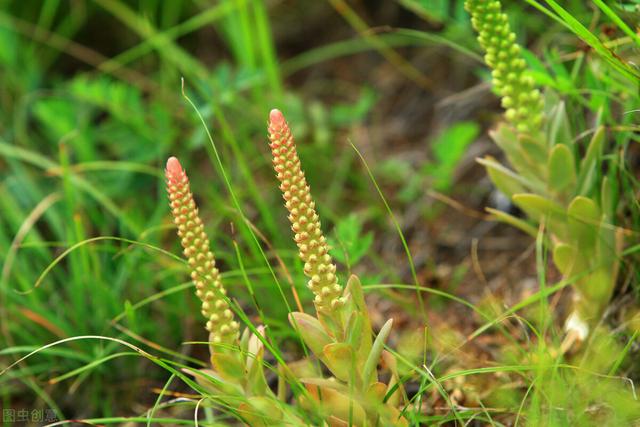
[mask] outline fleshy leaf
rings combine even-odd
[[[517,194],[513,196],[513,202],[526,212],[526,214],[539,223],[546,222],[551,232],[557,235],[562,239],[566,238],[566,214],[564,208],[557,203],[537,194],[526,193],[524,194]]]
[[[596,131],[590,142],[585,155],[580,165],[580,169],[578,181],[580,186],[579,189],[578,194],[583,195],[587,195],[592,189],[597,178],[600,167],[600,163],[602,155],[602,151],[605,138],[605,130],[604,126],[600,126]]]
[[[601,205],[605,216],[605,220],[609,220],[610,221],[614,214],[617,202],[617,195],[618,187],[616,182],[608,177],[606,177],[602,180],[601,191]]]
[[[362,319],[360,347],[353,347],[359,350],[363,349],[367,354],[372,342],[372,330],[368,312],[361,283],[359,279],[356,275],[351,275],[345,289],[345,300],[349,301],[354,306],[355,310],[359,312]],[[358,351],[359,356],[361,356],[361,351]]]
[[[247,402],[244,402],[239,405],[238,410],[240,416],[247,421],[249,426],[268,427],[278,425],[281,420],[283,415],[281,410],[277,404],[271,399],[261,396],[254,396],[248,398]]]
[[[538,230],[527,222],[521,219],[502,211],[491,208],[485,208],[495,219],[513,226],[517,228],[535,238],[537,236]]]
[[[384,383],[380,382],[375,382],[369,386],[367,391],[366,396],[368,400],[377,403],[381,403],[386,393],[387,387]]]
[[[508,197],[510,198],[515,194],[526,192],[525,186],[521,177],[512,171],[497,162],[494,158],[488,156],[481,159],[477,159],[478,163],[482,164],[486,169],[491,180],[498,189]]]
[[[593,250],[598,234],[598,227],[601,221],[600,209],[592,199],[582,196],[577,196],[570,204],[567,210],[568,218],[568,222],[572,235],[572,239],[579,245],[578,248],[582,256],[587,256],[586,250]]]
[[[496,130],[489,132],[490,136],[494,141],[505,153],[511,165],[513,166],[515,170],[521,171],[529,178],[536,177],[536,174],[532,173],[527,173],[529,165],[520,148],[516,132],[511,127],[503,123],[498,126]]]
[[[549,113],[548,124],[549,122],[548,137],[549,141],[552,146],[569,143],[573,139],[567,114],[566,113],[565,103],[560,100]]]
[[[324,347],[333,342],[333,341],[326,332],[322,324],[316,318],[305,313],[297,312],[292,312],[289,316],[289,320],[293,327],[297,329],[300,333],[304,342],[316,356],[322,358],[324,353],[323,352]]]
[[[211,355],[211,360],[212,364],[218,373],[224,378],[230,381],[236,381],[244,377],[245,371],[242,363],[237,354],[226,352],[216,352]]]
[[[561,243],[556,245],[553,251],[553,259],[555,264],[560,271],[564,276],[569,276],[573,267],[575,263],[575,254],[576,256],[575,248],[565,243]]]
[[[539,165],[543,165],[547,162],[548,156],[548,152],[546,147],[527,135],[523,135],[518,138],[522,149],[526,157],[530,160],[530,164],[535,167]]]
[[[377,381],[377,375],[376,368],[380,360],[383,349],[392,327],[393,319],[389,319],[383,326],[377,336],[372,346],[372,348],[365,363],[362,376],[365,386],[373,382]]]
[[[331,388],[339,392],[348,393],[349,390],[347,386],[340,382],[336,381],[333,379],[318,378],[314,377],[315,378],[299,378],[299,381],[303,384],[307,384],[314,385],[325,388]]]
[[[202,369],[195,371],[188,369],[183,369],[183,372],[194,377],[197,383],[213,394],[224,394],[228,396],[234,396],[237,398],[243,395],[243,389],[236,383],[227,381],[217,372],[211,369]]]
[[[346,328],[346,337],[345,341],[355,349],[359,349],[362,342],[363,336],[363,325],[365,321],[362,314],[358,312],[353,312],[350,317],[347,323]]]
[[[256,334],[251,334],[249,339],[245,365],[246,365],[246,383],[248,387],[250,387],[252,393],[256,395],[260,395],[264,394],[268,387],[265,379],[263,365],[264,345]],[[264,326],[259,326],[257,330],[260,335],[264,337]]]
[[[366,413],[362,406],[348,395],[340,392],[332,388],[319,387],[311,384],[306,384],[305,386],[314,400],[321,404],[328,417],[332,416],[342,421],[347,422],[351,421],[353,426],[361,426],[366,425]]]
[[[571,188],[572,185],[575,185],[576,178],[576,174],[574,161],[574,157],[569,147],[563,144],[559,144],[554,146],[549,157],[547,166],[548,168],[548,182],[549,186],[553,191],[560,192]]]
[[[340,380],[347,382],[351,379],[351,376],[356,374],[353,370],[355,366],[353,355],[353,350],[351,346],[345,343],[332,343],[325,346],[323,350],[326,365],[333,374]]]

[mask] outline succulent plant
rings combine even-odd
[[[325,380],[316,370],[315,376],[299,378],[309,393],[302,401],[303,406],[316,403],[330,426],[407,425],[406,419],[402,417],[397,407],[403,399],[403,390],[400,384],[394,356],[383,348],[392,328],[392,319],[388,320],[373,341],[373,333],[360,281],[352,275],[344,289],[338,284],[335,265],[328,253],[328,246],[320,227],[320,223],[310,191],[301,167],[294,140],[287,122],[279,110],[272,110],[269,119],[269,137],[274,166],[289,214],[295,241],[299,247],[301,259],[305,262],[304,272],[310,278],[308,286],[315,295],[314,301],[319,318],[304,313],[296,312],[290,314],[290,321],[312,353],[329,369],[333,377]],[[378,380],[378,365],[381,361],[390,372],[391,381],[386,385]]]
[[[490,157],[478,160],[485,166],[494,184],[525,212],[534,225],[504,212],[488,209],[497,218],[535,236],[539,230],[535,225],[544,223],[551,237],[548,241],[555,264],[566,279],[574,283],[574,307],[566,322],[567,342],[584,341],[600,319],[615,287],[621,248],[621,235],[612,224],[615,208],[611,198],[611,184],[607,178],[598,181],[602,159],[602,150],[606,134],[602,126],[598,127],[585,152],[584,158],[578,162],[570,124],[563,105],[551,92],[541,95],[527,69],[526,64],[499,0],[467,0],[465,5],[471,16],[472,24],[478,33],[478,39],[485,52],[485,61],[492,69],[493,84],[502,98],[506,123],[501,123],[490,135],[504,152],[513,169],[509,169]],[[544,111],[545,96],[552,107]]]
[[[214,400],[229,409],[248,426],[310,425],[304,419],[320,420],[320,425],[337,426],[408,425],[398,408],[405,400],[404,391],[399,379],[395,357],[384,348],[393,323],[389,319],[374,338],[361,284],[356,276],[352,276],[344,289],[339,285],[335,265],[330,257],[328,244],[322,232],[319,217],[301,166],[291,132],[281,112],[272,110],[268,130],[274,166],[289,214],[295,241],[304,264],[304,272],[309,278],[308,287],[313,292],[317,317],[301,312],[290,313],[289,320],[313,355],[331,374],[328,378],[310,358],[279,367],[281,386],[286,381],[297,385],[293,404],[284,400],[285,396],[273,392],[266,382],[264,357],[265,347],[264,328],[247,329],[239,336],[239,325],[235,320],[201,221],[189,185],[189,179],[175,156],[168,160],[166,169],[167,185],[172,213],[196,289],[196,293],[202,302],[202,313],[207,319],[206,328],[210,332],[211,368],[195,372],[189,371]],[[385,384],[379,380],[379,364],[388,372],[389,382]]]
[[[207,319],[206,325],[209,335],[212,369],[204,369],[194,373],[197,381],[223,404],[237,412],[239,418],[253,426],[279,425],[300,422],[299,418],[289,411],[287,407],[280,402],[268,387],[263,368],[264,346],[260,337],[247,329],[239,337],[239,326],[229,305],[210,244],[191,191],[188,177],[177,158],[171,157],[167,162],[165,173],[171,211],[196,290],[196,294],[202,303],[202,313]],[[262,336],[265,328],[259,327],[255,331]]]

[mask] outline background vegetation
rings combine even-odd
[[[140,0],[0,1],[0,407],[53,409],[58,419],[102,419],[100,423],[123,423],[126,417],[153,418],[165,425],[193,419],[194,391],[121,341],[168,360],[198,366],[207,360],[203,322],[168,212],[162,172],[167,156],[178,155],[189,174],[213,247],[231,293],[255,323],[267,323],[272,341],[292,359],[299,355],[296,338],[286,319],[287,312],[310,301],[271,167],[265,122],[272,107],[282,109],[289,121],[344,283],[349,272],[358,272],[366,289],[375,330],[389,318],[395,319],[391,345],[416,368],[405,371],[413,425],[638,425],[640,417],[634,383],[640,378],[638,244],[638,64],[640,4],[636,1],[507,1],[503,2],[537,83],[565,102],[569,123],[586,133],[574,136],[578,153],[583,153],[597,121],[607,128],[601,175],[611,177],[616,224],[626,237],[618,285],[597,334],[575,355],[561,352],[562,328],[572,290],[547,259],[542,230],[537,240],[486,216],[485,206],[521,215],[494,187],[474,158],[502,154],[486,135],[502,112],[461,0],[329,1],[194,0],[174,1]],[[38,353],[14,365],[18,359],[38,349]]]

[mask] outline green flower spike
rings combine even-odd
[[[205,234],[203,224],[198,215],[198,210],[192,195],[188,178],[180,163],[176,157],[170,157],[167,162],[165,173],[168,193],[172,215],[180,237],[184,255],[187,259],[191,272],[191,277],[196,287],[196,294],[202,302],[202,313],[207,319],[206,327],[210,334],[210,340],[212,344],[233,344],[237,340],[239,325],[234,319],[233,313],[230,309],[225,299],[226,291],[222,284],[213,253],[211,252],[209,240]]]
[[[485,52],[485,61],[492,69],[493,84],[502,98],[502,105],[506,110],[505,117],[521,133],[535,134],[540,128],[543,117],[543,101],[539,90],[535,88],[534,80],[527,72],[526,64],[521,54],[521,48],[516,42],[516,35],[511,31],[506,14],[501,11],[501,3],[497,0],[467,0],[465,4],[467,11],[471,14],[473,27],[479,34],[478,39]]]
[[[275,109],[271,111],[268,131],[274,166],[292,226],[300,257],[304,263],[304,272],[310,279],[307,285],[315,295],[314,303],[319,313],[333,316],[344,303],[342,296],[342,288],[338,283],[335,264],[328,252],[328,245],[322,232],[319,218],[315,210],[315,204],[310,194],[310,190],[301,167],[293,137],[282,113]]]

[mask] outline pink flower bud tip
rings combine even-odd
[[[285,119],[282,113],[282,112],[277,109],[273,109],[270,113],[269,118],[270,118],[270,122],[273,127],[280,128],[285,125]]]
[[[179,161],[176,157],[172,156],[167,160],[166,169],[167,175],[174,177],[178,177],[183,173],[183,169]]]

